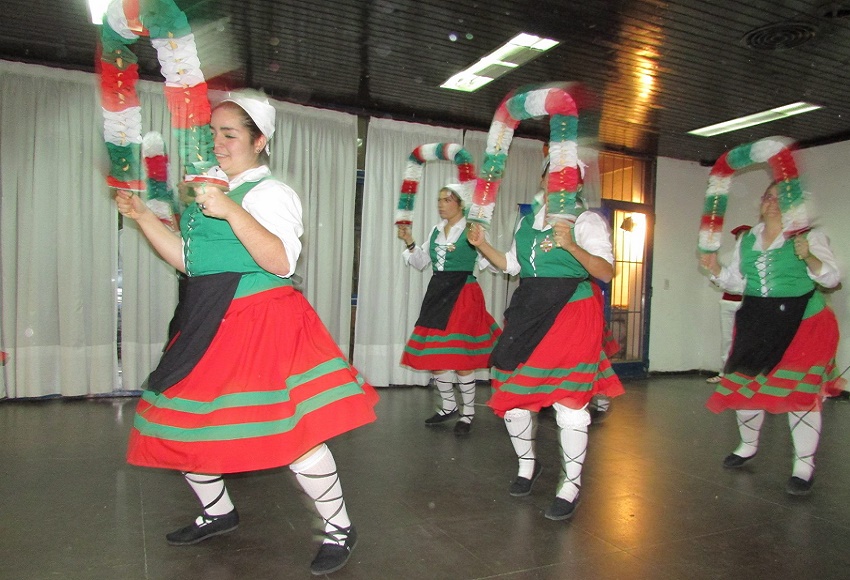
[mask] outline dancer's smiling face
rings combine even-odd
[[[210,124],[212,132],[215,156],[222,170],[231,178],[249,169],[261,165],[260,153],[265,146],[266,138],[259,131],[242,108],[233,103],[227,102],[218,107],[213,111]]]

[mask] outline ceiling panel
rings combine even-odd
[[[558,81],[581,81],[599,97],[598,128],[601,143],[611,149],[708,163],[732,146],[775,134],[786,135],[806,145],[850,138],[850,17],[850,3],[777,0],[741,2],[728,0],[585,0],[581,2],[493,0],[482,2],[467,0],[177,0],[195,30],[201,60],[212,87],[223,88],[254,87],[286,101],[409,120],[486,130],[497,106],[510,90],[525,84]],[[89,22],[84,0],[0,0],[0,58],[93,71],[99,30]],[[563,42],[557,48],[471,94],[440,89],[439,84],[519,32],[547,35]],[[802,99],[822,105],[824,109],[803,116],[711,138],[689,137],[688,130]],[[155,53],[147,41],[134,44],[143,78],[161,80]],[[522,122],[519,133],[546,136],[546,120]],[[774,27],[755,37],[763,49],[750,48],[743,40],[750,31],[767,26]],[[797,43],[793,48],[768,49]]]

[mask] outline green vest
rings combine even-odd
[[[814,282],[809,278],[805,262],[797,257],[794,250],[793,240],[786,240],[781,247],[772,250],[760,251],[754,249],[756,235],[748,231],[741,239],[740,250],[740,271],[745,280],[744,296],[779,298],[803,296],[815,288]],[[807,318],[821,311],[825,306],[825,300],[822,292],[815,292],[809,301],[803,318]]]
[[[473,272],[478,256],[476,248],[469,243],[465,235],[461,235],[456,243],[445,246],[441,246],[437,244],[436,240],[440,232],[438,227],[435,227],[432,232],[429,247],[429,253],[434,271],[438,271],[437,267],[440,261],[440,253],[444,253],[445,259],[441,271],[462,271]]]
[[[246,296],[273,288],[292,285],[291,280],[277,276],[260,267],[237,237],[226,220],[205,216],[196,203],[191,203],[182,214],[180,223],[186,272],[190,276],[199,276],[224,272],[237,272],[243,274],[234,297]],[[228,197],[241,206],[244,197],[251,189],[266,178],[257,181],[244,183],[228,193]]]
[[[521,267],[520,277],[551,277],[578,278],[584,280],[578,287],[571,301],[588,297],[592,295],[592,288],[588,282],[589,274],[585,268],[569,252],[554,246],[554,230],[541,231],[533,228],[534,214],[523,217],[515,236],[517,259]]]

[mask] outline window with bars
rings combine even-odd
[[[646,361],[648,309],[647,288],[653,208],[652,183],[652,161],[616,153],[604,152],[599,157],[600,191],[603,209],[610,216],[615,260],[615,275],[606,292],[609,307],[608,322],[612,335],[620,343],[620,351],[611,359],[616,363],[642,363]]]

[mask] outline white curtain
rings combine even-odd
[[[75,396],[137,390],[159,359],[177,297],[177,274],[157,257],[132,222],[125,225],[120,238],[123,295],[121,312],[123,380],[119,378],[116,343],[119,242],[117,214],[104,180],[109,164],[102,136],[102,116],[96,75],[0,61],[0,273],[2,280],[0,306],[0,349],[10,353],[10,362],[0,369],[0,397]],[[304,292],[346,354],[350,331],[357,145],[357,118],[350,115],[273,102],[279,113],[272,147],[271,172],[297,190],[304,204],[305,244],[297,272],[304,280]],[[141,81],[137,86],[143,113],[143,131],[161,131],[171,158],[170,181],[176,184],[181,172],[161,84]]]
[[[0,258],[0,285],[0,349],[9,353],[10,361],[0,369],[2,384],[1,396],[13,398],[53,395],[78,396],[111,391],[117,380],[116,323],[117,215],[106,188],[102,168],[106,155],[100,131],[102,123],[94,75],[0,61]]]
[[[272,101],[277,110],[276,132],[271,143],[271,169],[274,175],[292,187],[302,200],[305,232],[302,237],[303,249],[295,271],[305,296],[313,306],[344,354],[348,357],[351,328],[351,306],[354,253],[354,222],[357,174],[358,129],[355,115],[324,110]]]
[[[430,271],[421,272],[404,264],[401,257],[405,245],[397,238],[394,223],[400,188],[408,158],[415,147],[426,143],[447,142],[462,143],[463,131],[383,119],[371,118],[369,124],[365,163],[358,298],[353,363],[374,386],[429,384],[429,374],[408,369],[399,364],[403,348],[418,316],[420,305],[430,278]],[[439,219],[436,207],[437,193],[442,186],[458,180],[457,167],[451,162],[431,162],[425,164],[414,207],[413,235],[418,245],[423,242],[426,235]]]

